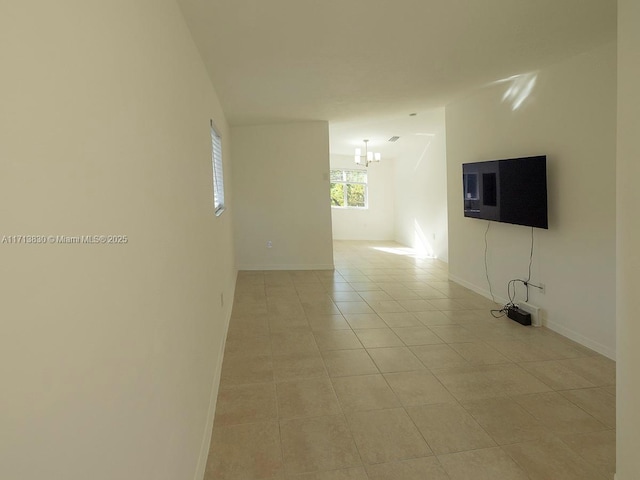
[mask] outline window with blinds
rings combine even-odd
[[[216,216],[220,215],[225,209],[224,196],[223,166],[222,155],[221,139],[214,127],[211,121],[212,158],[213,170],[213,182],[214,210]]]
[[[361,170],[335,169],[330,170],[330,190],[331,204],[333,208],[368,208],[367,171]]]

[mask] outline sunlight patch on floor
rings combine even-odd
[[[425,252],[420,252],[412,248],[408,247],[398,247],[394,248],[390,247],[371,247],[372,249],[383,252],[398,255],[405,256],[409,256],[413,258],[436,258],[436,257]]]

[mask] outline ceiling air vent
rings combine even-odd
[[[387,141],[391,142],[395,142],[401,137],[397,136],[393,136]]]

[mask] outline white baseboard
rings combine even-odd
[[[237,268],[240,271],[269,271],[292,270],[334,270],[334,264],[283,264],[281,265],[238,265]]]
[[[612,360],[616,361],[616,355],[615,351],[597,342],[591,340],[578,333],[555,322],[545,320],[544,325],[548,328],[578,343],[607,357]]]
[[[491,299],[491,293],[487,290],[481,288],[454,275],[449,274],[449,280],[459,284],[464,287],[473,291],[483,296],[488,299]],[[506,304],[507,300],[500,297],[494,295],[493,298],[497,304]]]
[[[235,294],[236,277],[232,283],[230,301],[225,313],[225,321],[222,345],[218,355],[210,396],[206,422],[204,429],[198,461],[194,478],[194,480],[203,480],[206,470],[214,421],[220,382],[223,359],[229,325],[231,317],[233,301]]]
[[[204,432],[194,480],[202,480],[205,474],[208,458],[210,446],[212,430],[215,417],[215,413],[219,388],[224,348],[224,344],[218,356],[218,367],[216,370],[211,391],[206,423]]]
[[[542,325],[557,333],[574,341],[582,345],[615,361],[616,356],[615,351],[578,333],[555,322],[550,321],[546,318],[542,318]],[[481,288],[454,275],[449,275],[450,280],[491,300],[491,295],[489,291]],[[494,295],[495,301],[500,304],[506,304],[507,300]]]

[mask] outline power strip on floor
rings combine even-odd
[[[508,309],[507,313],[507,317],[523,325],[531,325],[531,314],[517,307],[512,307]]]

